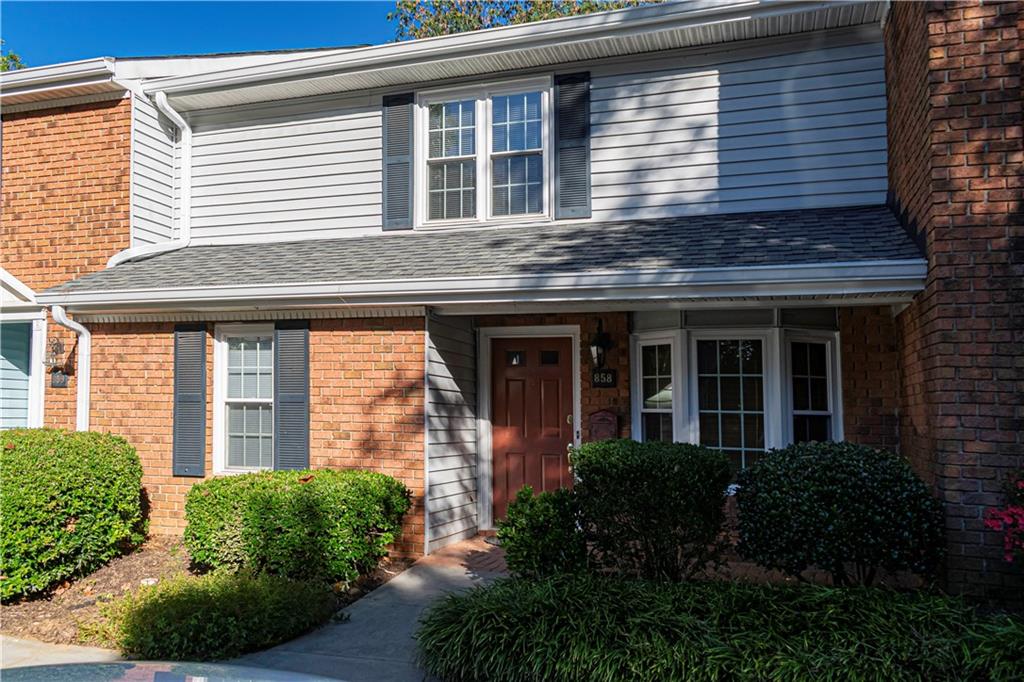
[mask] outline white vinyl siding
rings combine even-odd
[[[428,319],[427,376],[427,408],[428,430],[427,461],[428,493],[427,511],[428,515],[428,551],[433,551],[458,540],[475,535],[477,531],[477,442],[476,419],[477,390],[476,373],[476,340],[470,318],[431,315]]]
[[[171,240],[174,235],[174,221],[176,182],[176,129],[156,108],[150,100],[137,96],[132,96],[132,164],[134,181],[132,188],[132,225],[133,243],[137,245],[158,243]]]
[[[331,97],[256,105],[206,112],[193,116],[192,240],[195,244],[340,237],[378,232],[382,222],[382,142],[380,96],[335,96]]]
[[[681,52],[593,67],[591,91],[593,219],[604,220],[885,203],[886,191],[886,111],[883,46],[874,27],[720,48]]]
[[[32,323],[28,322],[0,323],[0,429],[25,427],[29,425],[30,360],[31,354]]]

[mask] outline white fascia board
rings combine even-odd
[[[31,85],[35,86],[45,83],[73,80],[81,80],[104,75],[113,76],[114,68],[114,59],[109,57],[100,57],[37,67],[33,67],[5,72],[0,77],[0,85],[5,91],[10,88]]]
[[[799,0],[739,0],[732,2],[717,0],[695,0],[687,3],[668,3],[494,28],[451,35],[353,49],[342,53],[286,60],[264,65],[219,71],[209,74],[161,79],[148,83],[144,87],[147,92],[163,91],[170,95],[200,90],[237,87],[260,82],[316,77],[320,75],[388,68],[488,54],[503,50],[520,50],[561,43],[600,39],[647,32],[701,27],[721,23],[773,17],[834,7],[836,3]]]
[[[909,260],[778,266],[764,266],[623,272],[619,271],[472,277],[457,277],[224,286],[169,289],[156,288],[110,291],[60,292],[38,295],[44,305],[65,305],[81,311],[125,306],[166,308],[262,305],[266,303],[297,305],[439,305],[520,302],[548,302],[646,300],[690,298],[805,296],[842,296],[923,290],[927,266],[925,260]]]

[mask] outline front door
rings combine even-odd
[[[572,343],[570,338],[552,338],[530,338],[496,339],[492,341],[492,404],[493,502],[495,520],[504,518],[509,503],[523,485],[530,485],[537,492],[571,486],[567,448],[573,443],[573,380]]]

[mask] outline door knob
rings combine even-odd
[[[571,413],[566,416],[566,423],[571,425],[573,422],[573,414]]]

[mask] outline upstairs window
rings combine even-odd
[[[518,82],[502,88],[479,88],[424,94],[419,99],[419,119],[418,172],[416,180],[418,224],[424,226],[497,220],[501,221],[543,219],[550,216],[550,197],[551,81],[546,78]]]

